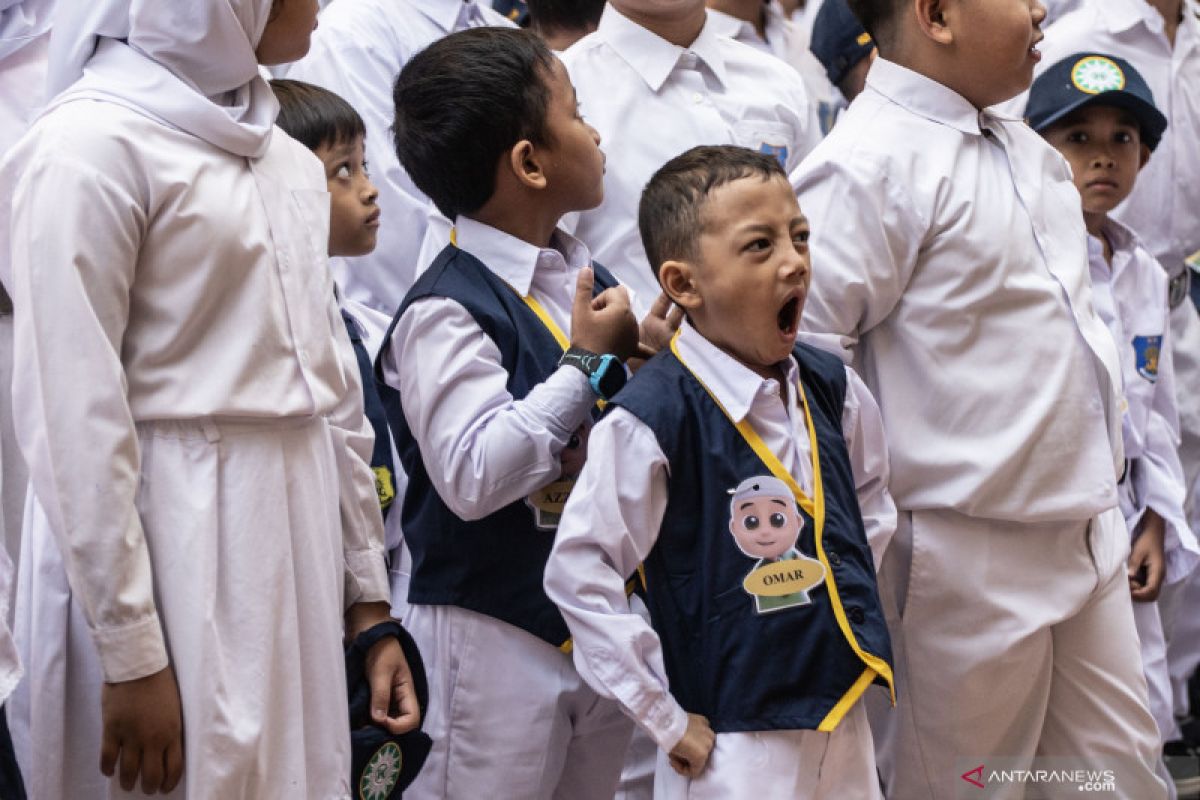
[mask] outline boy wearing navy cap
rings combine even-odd
[[[1160,588],[1181,583],[1194,570],[1200,551],[1184,512],[1186,490],[1179,455],[1179,421],[1176,405],[1167,275],[1134,231],[1108,214],[1132,192],[1139,170],[1146,164],[1168,125],[1142,76],[1125,59],[1081,51],[1050,66],[1031,86],[1026,112],[1029,123],[1069,161],[1082,201],[1089,246],[1090,269],[1098,312],[1117,341],[1124,381],[1123,439],[1128,467],[1119,487],[1120,506],[1132,539],[1132,552],[1127,566],[1151,709],[1164,742],[1179,736],[1173,713],[1164,633],[1157,602]]]
[[[847,105],[861,92],[865,84],[866,75],[876,51],[874,42],[844,0],[824,0],[815,18],[809,48],[824,67],[830,82],[839,89]]]
[[[888,465],[879,412],[862,382],[834,357],[795,341],[809,283],[808,226],[780,164],[770,156],[734,146],[695,147],[660,167],[641,196],[639,227],[656,276],[666,294],[687,312],[687,320],[668,350],[651,359],[610,402],[611,410],[591,432],[589,459],[567,504],[545,575],[545,589],[562,611],[575,638],[574,660],[581,675],[601,696],[614,698],[659,746],[655,798],[791,800],[881,798],[862,695],[873,682],[891,687],[891,648],[875,585],[875,563],[894,531],[895,511],[887,491]],[[641,564],[645,577],[650,623],[630,607],[622,586]]]

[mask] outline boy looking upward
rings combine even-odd
[[[873,682],[891,685],[890,645],[875,585],[873,552],[881,554],[894,529],[885,446],[877,408],[862,383],[833,356],[794,341],[809,285],[808,227],[781,166],[771,157],[734,146],[694,148],[664,165],[648,183],[640,208],[640,229],[660,284],[689,317],[669,350],[650,360],[612,401],[614,408],[592,431],[588,461],[568,502],[546,573],[545,586],[572,628],[578,670],[601,696],[614,698],[660,747],[654,797],[722,800],[750,795],[767,800],[880,798],[873,748],[860,697]],[[644,564],[650,623],[630,608],[622,586]]]
[[[1111,645],[1136,637],[1125,569],[1129,541],[1118,506],[1117,480],[1123,469],[1119,359],[1111,335],[1095,312],[1087,265],[1087,237],[1067,162],[1022,122],[986,110],[1028,88],[1036,61],[1044,8],[1034,0],[851,0],[850,5],[879,48],[864,90],[792,178],[813,226],[813,256],[822,267],[811,292],[804,326],[821,342],[857,364],[881,407],[892,462],[890,490],[900,512],[896,541],[880,573],[897,658],[898,710],[872,718],[886,794],[903,798],[949,798],[979,760],[1004,755],[1027,770],[1038,756],[1070,758],[1080,766],[1113,769],[1123,796],[1159,799],[1166,790],[1152,772],[1157,740],[1137,651]]]

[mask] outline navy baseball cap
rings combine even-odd
[[[1130,111],[1139,122],[1142,141],[1152,150],[1158,145],[1168,121],[1155,105],[1152,93],[1145,81],[1133,66],[1121,58],[1098,53],[1080,52],[1063,59],[1050,67],[1032,83],[1025,113],[1031,128],[1040,132],[1077,109],[1091,105],[1100,105],[1121,108]]]
[[[836,86],[855,65],[870,54],[876,44],[844,0],[825,0],[818,11],[813,24],[810,41],[810,50],[823,66],[830,81]]]

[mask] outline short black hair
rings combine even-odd
[[[706,200],[714,189],[742,178],[760,177],[765,181],[777,176],[787,180],[787,175],[776,158],[747,148],[731,145],[695,147],[667,162],[652,176],[642,193],[639,205],[638,222],[643,245],[656,278],[664,261],[694,259],[697,254],[697,242],[704,225],[702,214]]]
[[[290,136],[312,150],[322,146],[344,143],[366,135],[365,124],[358,112],[343,98],[331,91],[309,83],[295,80],[277,79],[269,82],[280,105],[280,109],[276,124]]]
[[[574,31],[595,28],[598,24],[604,9],[606,0],[526,0],[529,11],[531,28],[537,31],[555,32],[560,31]]]
[[[899,14],[907,6],[907,0],[847,0],[847,4],[880,49],[888,48],[893,42]]]
[[[556,59],[539,37],[524,29],[481,27],[451,33],[415,55],[400,72],[394,86],[395,119],[393,125],[394,145],[400,161],[418,189],[430,197],[440,212],[449,218],[479,210],[495,192],[495,175],[499,159],[521,140],[546,143],[546,119],[550,96],[548,79]]]

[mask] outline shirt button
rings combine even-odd
[[[841,565],[841,559],[838,553],[834,551],[830,551],[828,554],[828,559],[831,564],[836,567]]]
[[[846,611],[848,619],[855,624],[862,624],[866,618],[861,608],[857,607],[849,607]]]

